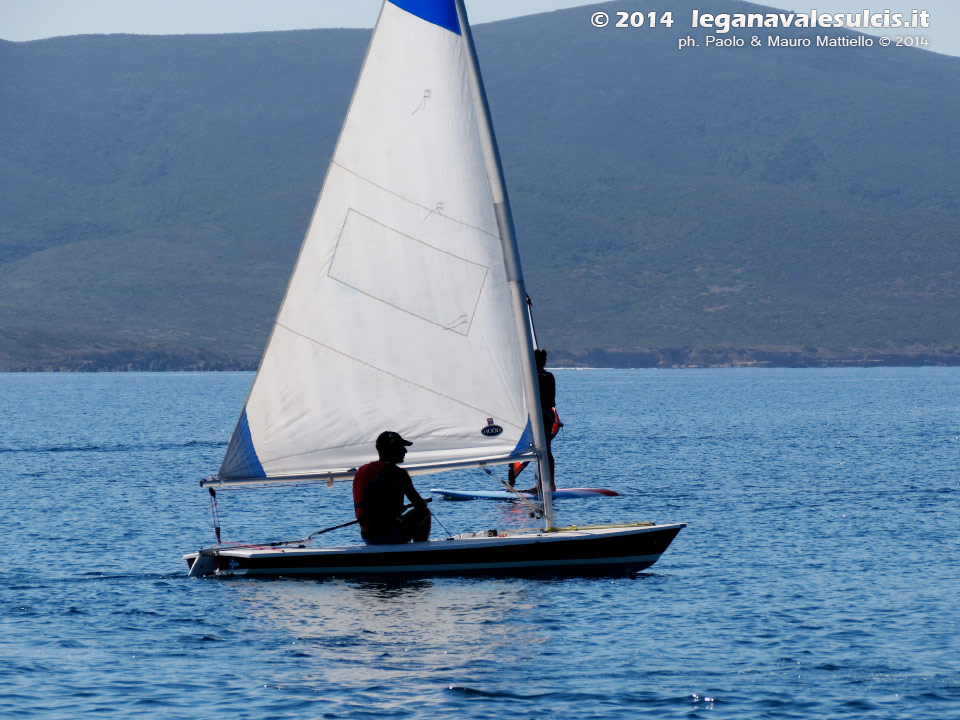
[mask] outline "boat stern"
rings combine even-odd
[[[200,577],[213,575],[217,575],[216,566],[214,560],[214,551],[210,550],[201,550],[183,555],[183,559],[188,563],[188,577]]]

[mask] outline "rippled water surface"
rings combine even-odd
[[[610,486],[623,497],[558,502],[560,523],[649,520],[689,523],[657,565],[636,577],[597,579],[432,579],[395,583],[352,581],[225,581],[186,579],[182,553],[213,542],[207,495],[197,480],[216,471],[252,376],[247,374],[0,375],[0,542],[0,716],[7,718],[540,718],[550,715],[583,718],[960,718],[960,485],[960,369],[847,369],[843,370],[558,371],[558,402],[566,427],[555,443],[559,485]],[[252,541],[297,537],[351,518],[349,487],[341,486],[220,492],[224,539]],[[522,525],[527,519],[512,504],[435,502],[436,517],[450,532]],[[480,471],[417,479],[418,487],[495,488]],[[356,541],[355,528],[323,536],[330,545]]]

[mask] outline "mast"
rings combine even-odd
[[[512,215],[503,174],[502,164],[493,130],[492,121],[466,11],[463,0],[456,0],[457,13],[468,60],[468,75],[478,119],[479,130],[502,248],[512,307],[520,341],[525,401],[529,415],[534,442],[534,449],[538,459],[539,480],[544,509],[544,519],[548,529],[554,527],[547,447],[539,395],[539,385],[533,351],[534,347],[532,331],[527,315],[526,296]]]

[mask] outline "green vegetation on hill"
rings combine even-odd
[[[588,11],[580,8],[479,26],[475,33],[511,195],[528,288],[535,301],[538,333],[555,360],[609,365],[896,363],[960,363],[960,198],[959,59],[901,48],[675,49],[685,26],[648,32],[591,28]],[[254,367],[265,341],[316,198],[356,79],[369,30],[319,30],[218,36],[89,36],[0,45],[0,369],[141,369]],[[720,2],[715,12],[758,10],[741,2]],[[685,16],[694,4],[677,0],[674,15]]]

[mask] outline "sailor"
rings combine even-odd
[[[534,352],[537,369],[541,410],[543,419],[544,433],[546,440],[549,471],[550,490],[556,490],[554,475],[555,462],[551,447],[553,438],[562,424],[555,415],[556,393],[556,383],[553,374],[546,370],[547,350],[537,348]]]
[[[396,544],[427,541],[431,526],[431,516],[425,501],[416,490],[407,471],[397,466],[402,462],[411,443],[392,431],[384,431],[377,437],[376,444],[379,460],[361,466],[356,472],[353,482],[353,492],[356,516],[360,522],[361,536],[368,545]],[[403,514],[404,496],[414,505],[407,513]]]
[[[552,440],[563,425],[555,408],[556,400],[556,383],[554,375],[546,370],[547,354],[546,350],[538,348],[533,351],[537,368],[538,384],[544,431],[544,435],[546,439],[550,486],[552,490],[556,490],[555,479],[555,463],[551,448]],[[527,463],[515,463],[508,468],[508,483],[513,487],[517,475]],[[522,492],[533,493],[539,493],[539,486]]]

